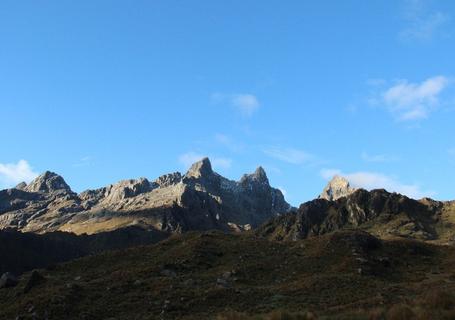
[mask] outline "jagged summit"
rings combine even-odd
[[[259,166],[252,175],[252,178],[258,181],[263,182],[267,182],[268,184],[268,178],[266,173],[262,166]]]
[[[65,192],[72,193],[71,189],[65,181],[61,176],[55,173],[50,171],[46,171],[33,180],[30,184],[24,186],[24,184],[20,184],[20,186],[24,191],[31,192],[53,193],[58,192]]]
[[[252,182],[264,185],[269,186],[269,181],[266,173],[264,169],[260,166],[254,171],[256,172],[249,174],[247,174],[243,175],[240,181],[240,184],[244,185]]]
[[[204,158],[192,165],[185,176],[178,172],[163,175],[154,180],[143,178],[124,180],[97,189],[87,190],[79,194],[73,193],[62,177],[48,170],[26,186],[20,185],[21,190],[15,189],[0,194],[0,228],[14,228],[25,231],[42,232],[61,230],[77,233],[94,233],[114,230],[133,225],[148,229],[156,229],[170,233],[191,230],[204,230],[217,229],[226,231],[234,229],[242,230],[247,226],[256,227],[268,219],[289,211],[290,207],[280,190],[271,187],[263,167],[258,167],[254,173],[244,175],[240,181],[230,180],[213,171],[209,158]]]
[[[22,190],[24,190],[27,186],[26,182],[22,181],[24,182],[21,182],[15,186],[15,189]]]
[[[211,163],[208,157],[205,157],[199,161],[195,162],[190,168],[186,174],[187,177],[191,177],[198,178],[211,175],[214,173],[212,167]]]
[[[424,240],[432,240],[451,241],[453,234],[453,225],[447,223],[454,211],[455,207],[453,203],[430,200],[426,202],[412,199],[397,193],[390,193],[383,189],[376,189],[369,191],[362,189],[358,189],[350,194],[335,201],[328,201],[324,199],[317,199],[304,203],[294,212],[280,216],[267,222],[258,230],[258,234],[277,239],[282,239],[296,240],[332,232],[336,230],[358,228],[383,238],[398,237],[403,237]],[[346,181],[339,177],[335,180],[346,186]]]
[[[350,182],[345,178],[336,174],[332,179],[327,185],[324,189],[319,198],[324,199],[331,201],[334,201],[342,197],[345,197],[351,194],[358,189],[351,187]]]

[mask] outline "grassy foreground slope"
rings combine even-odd
[[[262,315],[266,319],[280,319],[281,315],[266,315],[277,310],[303,315],[295,318],[362,319],[430,319],[454,319],[455,312],[452,295],[455,291],[455,249],[447,246],[437,246],[410,240],[380,240],[362,231],[341,231],[294,242],[272,241],[249,234],[233,235],[216,232],[183,234],[171,238],[155,245],[145,246],[83,258],[39,272],[45,278],[25,293],[23,292],[31,273],[23,274],[18,287],[0,290],[0,319],[245,319]]]

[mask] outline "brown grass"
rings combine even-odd
[[[414,312],[409,306],[403,304],[399,304],[391,307],[388,311],[386,315],[386,319],[389,320],[412,320],[417,318],[416,314]]]
[[[233,235],[212,232],[208,233],[189,233],[174,237],[158,244],[88,257],[59,266],[52,270],[40,270],[48,281],[23,295],[24,280],[30,275],[25,274],[18,287],[8,290],[0,290],[0,320],[26,316],[31,302],[39,315],[49,314],[49,320],[58,319],[74,320],[84,318],[98,320],[111,318],[122,319],[149,319],[163,314],[165,319],[270,320],[303,319],[308,320],[318,318],[305,310],[314,310],[321,319],[408,319],[418,317],[428,310],[430,319],[447,319],[452,314],[450,295],[436,291],[425,293],[428,288],[443,288],[448,293],[455,293],[455,283],[445,281],[455,262],[455,248],[418,244],[426,250],[415,250],[415,243],[407,240],[385,241],[383,246],[366,253],[350,247],[349,241],[332,241],[333,234],[295,242],[276,242],[248,235]],[[359,275],[359,256],[368,262],[361,265],[365,272]],[[441,274],[431,274],[434,265],[440,266]],[[390,259],[390,265],[384,266],[380,262],[383,257]],[[439,309],[451,308],[442,314]]]

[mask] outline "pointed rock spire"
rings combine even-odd
[[[252,176],[255,179],[259,181],[266,182],[268,183],[268,178],[266,173],[262,166],[259,166],[255,171]]]
[[[213,170],[209,158],[206,157],[193,164],[186,174],[187,177],[191,177],[198,178],[212,175],[213,174]]]
[[[251,184],[251,183],[264,185],[269,186],[269,181],[266,173],[264,169],[260,166],[255,170],[255,172],[251,174],[246,174],[241,178],[240,183],[244,185],[247,184]]]
[[[28,185],[24,187],[24,190],[30,192],[42,192],[46,193],[61,192],[61,191],[68,192],[72,192],[70,188],[62,177],[54,172],[47,171],[42,174],[36,178]]]
[[[331,201],[334,201],[342,197],[345,197],[351,194],[358,189],[351,187],[350,182],[345,178],[341,176],[335,175],[332,179],[327,185],[324,189],[319,198],[324,199]]]

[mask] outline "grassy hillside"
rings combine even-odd
[[[250,234],[234,235],[215,232],[203,233],[190,233],[173,237],[155,245],[145,246],[87,257],[45,270],[39,270],[46,280],[38,282],[28,293],[23,291],[31,274],[24,274],[17,288],[0,290],[0,319],[33,319],[245,319],[258,316],[267,319],[285,319],[277,310],[283,310],[295,314],[295,318],[382,319],[386,314],[388,319],[410,319],[417,318],[450,319],[455,316],[453,293],[455,293],[455,249],[450,247],[437,246],[409,240],[394,240],[382,241],[364,232],[356,231],[345,231],[293,242],[270,241]]]

